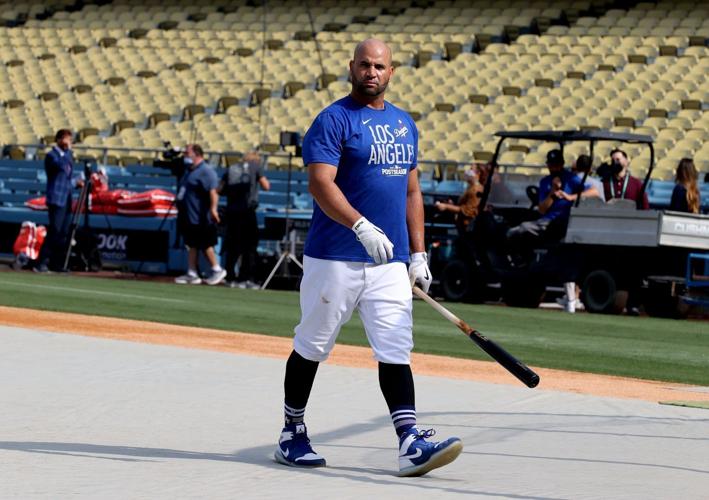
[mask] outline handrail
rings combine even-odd
[[[110,152],[138,152],[153,155],[158,158],[166,149],[133,147],[104,146],[96,145],[74,144],[72,149],[82,151],[100,151],[103,158],[102,164],[106,164],[106,159]],[[461,162],[443,159],[431,160],[422,160],[417,161],[421,165],[427,165],[436,166],[445,169],[449,167],[457,171],[459,168],[468,166],[475,163],[484,163],[480,161],[475,161]],[[243,155],[246,151],[228,150],[205,150],[205,155],[218,155],[220,164],[224,156],[239,155]],[[504,169],[501,173],[505,174],[504,170],[511,168],[533,168],[544,169],[544,164],[499,164],[498,166]],[[26,151],[29,149],[39,151],[51,148],[52,145],[36,143],[34,144],[12,144],[10,145],[22,148]],[[277,151],[275,152],[262,152],[261,155],[267,160],[271,157],[277,157],[288,158],[289,155],[287,151]]]

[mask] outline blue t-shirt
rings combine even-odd
[[[602,181],[589,175],[586,177],[586,181],[584,184],[584,191],[589,189],[595,187],[599,194],[601,200],[605,201],[604,189]],[[581,182],[583,179],[584,174],[580,172],[575,173]]]
[[[193,225],[201,225],[212,223],[209,213],[211,205],[210,190],[217,189],[219,181],[216,173],[213,168],[203,161],[194,169],[188,169],[182,178],[180,184],[180,188],[177,195],[177,203],[180,217],[185,221]]]
[[[317,116],[303,140],[303,164],[322,163],[337,167],[335,182],[351,205],[372,223],[381,229],[394,245],[392,261],[409,262],[409,241],[406,220],[406,203],[409,172],[417,166],[418,131],[413,120],[407,113],[386,101],[383,110],[371,109],[348,96],[331,104]],[[311,224],[303,252],[312,258],[362,262],[373,262],[351,229],[329,218],[315,202]]]
[[[553,176],[549,175],[545,177],[540,181],[539,190],[539,201],[540,203],[550,194],[552,182],[553,177],[559,176],[561,179],[563,191],[569,194],[578,193],[581,186],[581,180],[573,173],[565,169],[561,173]],[[541,217],[544,219],[553,220],[560,217],[568,218],[573,202],[563,199],[555,199],[548,211]]]

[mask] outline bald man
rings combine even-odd
[[[275,455],[276,461],[290,466],[313,467],[324,466],[327,461],[312,449],[304,421],[305,409],[319,364],[327,359],[341,328],[357,309],[379,368],[379,382],[399,440],[399,476],[419,476],[453,461],[462,451],[461,439],[453,438],[440,442],[427,441],[435,431],[417,429],[413,378],[410,366],[410,352],[412,348],[412,286],[417,282],[426,292],[432,282],[424,247],[424,220],[423,203],[416,170],[418,131],[410,115],[383,99],[393,71],[391,49],[380,40],[368,39],[357,45],[349,69],[352,89],[350,94],[327,107],[317,116],[304,138],[303,158],[309,174],[309,189],[315,200],[312,220],[304,248],[304,272],[300,289],[301,319],[295,329],[294,348],[287,362],[285,377],[285,423]]]

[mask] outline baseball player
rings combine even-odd
[[[424,247],[423,203],[416,170],[418,133],[415,123],[407,113],[383,99],[393,71],[391,49],[380,40],[369,39],[359,43],[349,64],[352,87],[351,94],[331,104],[318,115],[304,138],[303,157],[309,173],[309,187],[315,201],[313,215],[304,250],[304,273],[300,288],[301,320],[295,329],[294,348],[287,362],[285,377],[285,422],[275,454],[276,461],[291,466],[318,467],[327,463],[310,445],[304,420],[305,409],[319,363],[327,359],[342,325],[349,320],[355,309],[359,314],[379,367],[380,387],[388,406],[399,443],[399,476],[417,476],[453,461],[462,451],[461,439],[451,438],[441,442],[427,441],[436,431],[417,429],[413,378],[410,366],[410,352],[412,348],[412,285],[418,283],[426,292],[432,282]]]

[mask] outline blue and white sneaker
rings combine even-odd
[[[399,477],[420,476],[434,469],[448,464],[457,458],[463,449],[462,441],[458,438],[454,437],[441,442],[429,442],[425,440],[435,435],[435,431],[431,429],[423,431],[412,428],[404,433],[400,438],[399,457]]]
[[[299,423],[295,424],[290,424],[283,428],[275,455],[276,461],[284,465],[300,467],[322,467],[326,465],[325,459],[314,451],[311,446],[306,427],[304,423]]]

